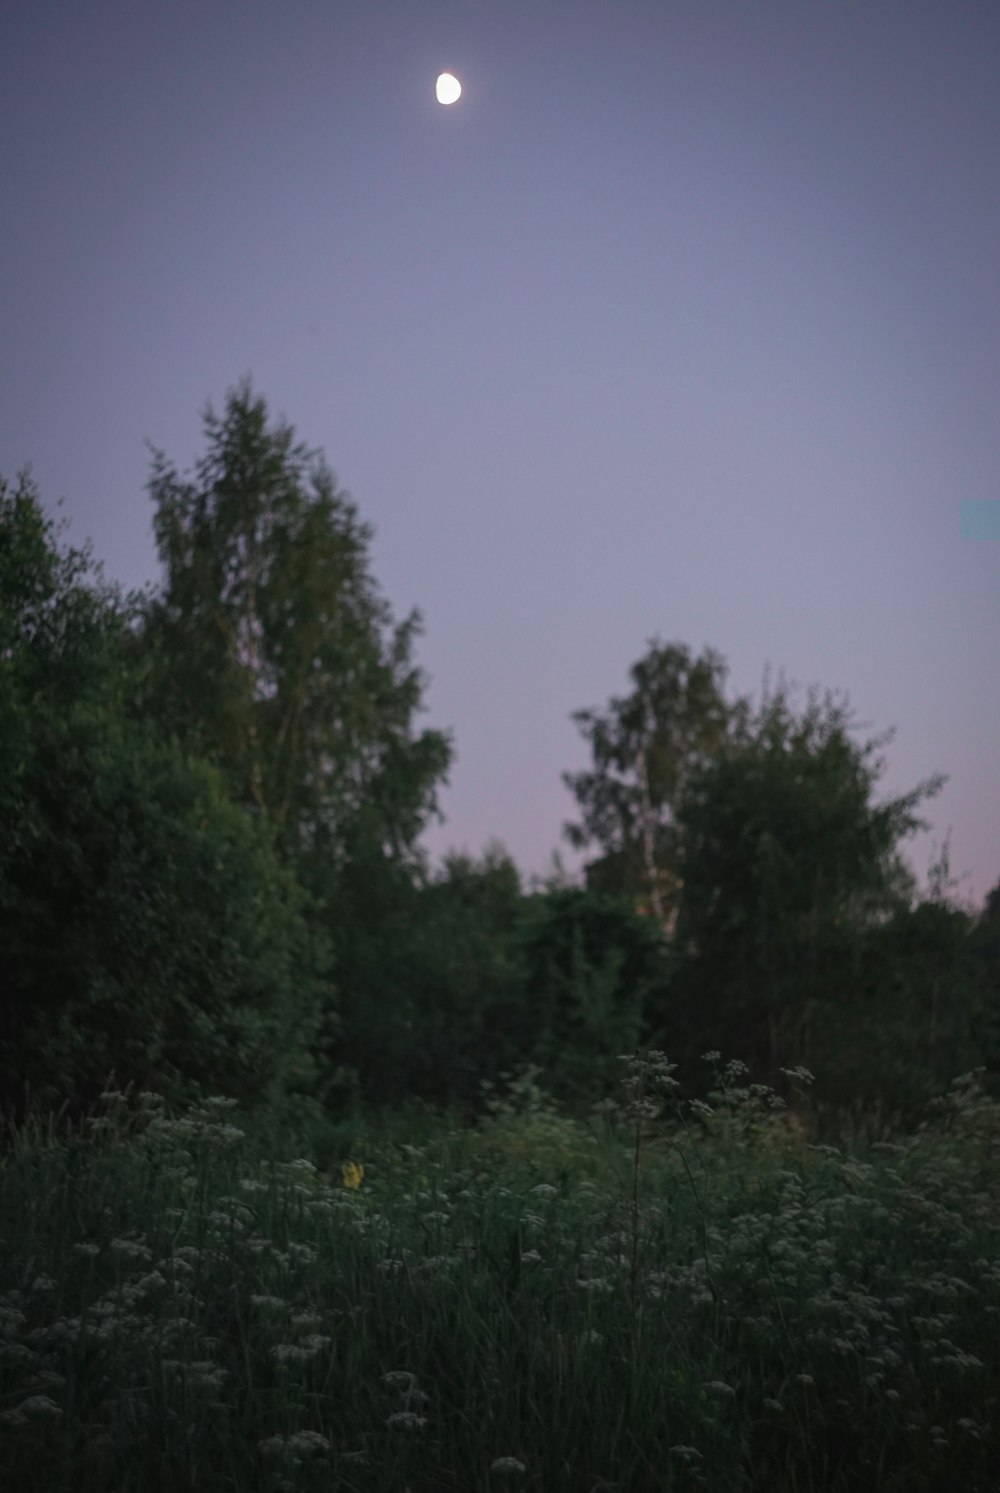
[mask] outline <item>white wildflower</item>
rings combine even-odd
[[[287,1245],[286,1252],[287,1256],[299,1263],[307,1265],[314,1264],[317,1258],[316,1251],[307,1245],[292,1242]]]
[[[18,1413],[28,1419],[35,1420],[57,1420],[62,1418],[64,1412],[50,1397],[43,1395],[34,1395],[23,1401],[17,1408]]]
[[[289,1451],[298,1454],[310,1456],[319,1453],[324,1453],[330,1451],[330,1442],[318,1432],[307,1430],[303,1430],[293,1433],[286,1444]]]
[[[113,1239],[110,1243],[111,1250],[127,1258],[138,1259],[149,1262],[152,1258],[152,1252],[147,1246],[132,1238]]]
[[[278,1459],[284,1456],[285,1450],[285,1441],[283,1437],[276,1435],[260,1441],[258,1445],[258,1450],[262,1456],[269,1460]]]
[[[295,1363],[300,1364],[310,1361],[315,1355],[315,1351],[298,1345],[283,1343],[274,1346],[271,1350],[273,1358],[279,1363]]]
[[[391,1371],[384,1374],[382,1380],[383,1385],[389,1389],[403,1391],[412,1389],[416,1384],[416,1375],[408,1371]]]
[[[502,1456],[493,1461],[490,1468],[491,1473],[495,1473],[501,1476],[514,1476],[523,1475],[526,1471],[526,1465],[517,1458],[510,1456]]]
[[[412,1433],[423,1428],[426,1424],[426,1418],[408,1411],[400,1411],[388,1416],[385,1423],[389,1429],[402,1430]]]

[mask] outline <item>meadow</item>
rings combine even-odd
[[[492,1097],[475,1125],[417,1109],[320,1127],[293,1140],[216,1098],[173,1116],[157,1094],[108,1091],[81,1133],[34,1118],[6,1136],[0,1163],[0,1469],[21,1493],[149,1493],[340,1490],[344,1493],[593,1493],[707,1489],[712,1493],[907,1493],[1000,1487],[1000,1191],[996,1182],[1000,1113],[974,1073],[958,1081],[915,1133],[879,1139],[859,1132],[817,1144],[773,1094],[715,1056],[712,1100],[687,1103],[661,1053],[624,1059],[622,1101],[571,1119],[546,1100],[530,1070]],[[789,1075],[804,1094],[808,1074]]]

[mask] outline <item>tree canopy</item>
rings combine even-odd
[[[306,449],[286,422],[270,423],[265,403],[245,381],[229,393],[221,416],[209,406],[204,417],[206,448],[191,477],[182,477],[161,451],[155,450],[149,489],[155,506],[154,529],[165,582],[148,609],[143,637],[146,664],[146,708],[186,744],[219,766],[239,803],[268,823],[282,845],[308,875],[341,866],[361,845],[401,857],[409,854],[436,804],[435,792],[451,758],[450,740],[440,731],[413,732],[413,718],[420,706],[424,679],[410,657],[421,619],[414,610],[397,626],[371,575],[367,550],[371,534],[320,453]]]
[[[329,954],[303,921],[303,900],[290,873],[278,865],[267,835],[232,803],[215,768],[191,758],[133,713],[126,661],[134,608],[100,582],[85,551],[62,550],[29,479],[13,490],[0,483],[0,690],[5,724],[0,818],[0,1104],[16,1108],[30,1092],[58,1103],[84,1104],[97,1094],[113,1068],[121,1081],[154,1082],[166,1093],[198,1092],[206,1087],[257,1103],[286,1079],[318,1023]]]
[[[709,648],[696,658],[684,644],[665,645],[654,638],[630,672],[634,687],[630,695],[612,698],[608,711],[579,710],[572,717],[591,746],[594,767],[588,771],[563,774],[563,780],[577,798],[582,814],[581,822],[564,826],[567,837],[577,849],[597,844],[603,855],[587,867],[588,884],[595,890],[637,895],[655,916],[667,923],[676,911],[679,844],[675,811],[691,771],[717,753],[744,707],[726,702],[723,691],[727,668],[720,654]]]

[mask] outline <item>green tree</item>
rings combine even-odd
[[[410,659],[421,620],[415,611],[397,626],[371,577],[367,549],[371,534],[319,453],[306,449],[287,423],[269,424],[266,405],[245,381],[229,393],[221,417],[209,407],[204,417],[206,449],[191,478],[183,479],[160,451],[155,451],[149,490],[156,507],[154,528],[165,575],[162,591],[149,605],[141,643],[146,672],[145,705],[177,738],[220,767],[237,801],[268,824],[311,886],[324,884],[354,856],[407,857],[436,805],[435,792],[452,755],[447,737],[438,731],[413,732],[413,716],[420,707],[423,678]]]
[[[466,855],[450,854],[438,874],[386,884],[376,914],[346,916],[341,925],[349,949],[342,966],[350,975],[341,979],[342,1036],[333,1053],[338,1066],[357,1077],[357,1085],[365,1099],[377,1105],[414,1097],[437,1105],[471,1105],[481,1079],[495,1073],[509,1040],[507,1016],[520,1000],[520,971],[512,941],[524,900],[516,867],[500,844],[492,844],[478,861]]]
[[[527,899],[515,935],[523,982],[497,1024],[499,1041],[507,1045],[502,1055],[506,1065],[533,1063],[541,1067],[545,1087],[560,1099],[588,1103],[619,1088],[618,1055],[635,1049],[647,1035],[651,1013],[657,1006],[666,971],[664,938],[657,924],[636,912],[627,899],[578,887],[534,895]]]
[[[970,943],[981,987],[985,991],[988,1014],[988,1031],[985,1046],[985,1061],[995,1084],[1000,1073],[1000,880],[986,896],[983,906],[975,920],[970,936]]]
[[[634,687],[629,696],[612,698],[608,711],[580,710],[572,716],[590,745],[594,764],[590,771],[562,774],[581,807],[581,823],[565,825],[565,835],[577,849],[597,844],[603,855],[587,867],[587,882],[591,889],[635,896],[660,921],[669,925],[676,910],[680,853],[676,809],[691,771],[717,754],[743,713],[742,703],[727,704],[723,692],[727,669],[722,657],[710,648],[695,658],[683,644],[665,645],[653,638],[646,654],[629,671]]]
[[[811,691],[805,709],[797,715],[785,687],[779,688],[739,725],[718,755],[690,776],[679,809],[682,887],[675,947],[680,964],[674,1000],[700,1017],[697,1044],[726,1050],[758,1065],[773,1080],[782,1062],[811,1060],[810,1017],[817,999],[838,997],[830,987],[850,969],[849,951],[857,931],[886,920],[910,904],[914,885],[897,852],[901,840],[924,826],[914,810],[945,782],[939,775],[898,797],[875,804],[872,796],[885,767],[879,752],[892,735],[857,742],[848,703]]]
[[[14,491],[0,483],[0,697],[5,724],[0,819],[0,1105],[17,1108],[28,1088],[42,1102],[77,1107],[92,1099],[109,1073],[178,1094],[208,1087],[250,1101],[263,1099],[293,1080],[317,1027],[327,953],[307,932],[295,880],[276,861],[266,835],[229,801],[218,773],[161,739],[128,711],[130,684],[125,661],[133,608],[97,579],[86,551],[62,550],[26,477]]]
[[[816,1098],[834,1110],[855,1109],[902,1115],[905,1121],[917,1119],[929,1099],[946,1091],[953,1078],[982,1064],[988,1047],[990,1009],[989,992],[977,966],[972,917],[941,899],[929,898],[912,907],[898,906],[887,919],[867,924],[825,951],[822,985],[810,1015],[810,1034],[817,1072]]]

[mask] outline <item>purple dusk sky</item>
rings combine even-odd
[[[1000,541],[962,537],[963,502],[1000,502],[1000,16],[996,0],[336,0],[39,0],[5,6],[0,21],[0,473],[31,465],[47,506],[64,499],[71,541],[90,539],[109,576],[129,588],[156,579],[147,438],[185,470],[202,450],[201,414],[244,374],[309,445],[321,448],[375,533],[372,571],[399,618],[417,604],[426,626],[416,654],[430,681],[421,723],[453,730],[457,754],[430,854],[502,840],[525,875],[548,872],[553,849],[578,867],[560,832],[576,808],[559,775],[590,760],[569,713],[628,692],[628,671],[652,637],[717,648],[730,663],[730,692],[759,694],[765,664],[801,683],[845,692],[872,734],[896,726],[880,794],[904,792],[939,769],[950,783],[926,808],[934,832],[907,843],[919,879],[949,828],[953,872],[970,872],[960,892],[978,903],[1000,876]],[[464,84],[457,106],[436,103],[435,76],[448,69]]]

